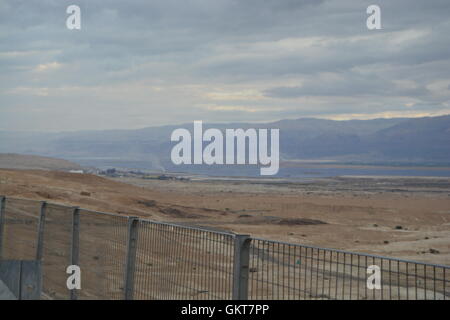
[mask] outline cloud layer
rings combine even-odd
[[[377,1],[381,8],[382,30],[367,30],[366,25],[366,9],[373,1],[345,0],[255,0],[117,1],[6,0],[0,3],[0,130],[59,130],[133,128],[198,120],[214,122],[239,121],[267,121],[285,118],[316,117],[340,119],[385,116],[418,116],[450,113],[450,2],[446,0],[423,1],[419,0]],[[66,25],[66,7],[75,3],[81,7],[81,30],[67,30]]]

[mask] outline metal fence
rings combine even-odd
[[[233,269],[234,235],[227,233],[154,222],[143,220],[139,220],[136,261],[134,295],[135,299],[231,299]]]
[[[372,255],[286,243],[261,239],[252,239],[252,245],[250,250],[249,297],[253,299],[289,299],[376,300],[442,300],[450,298],[449,277],[450,267],[441,265],[430,264]],[[376,285],[369,278],[376,269],[380,276],[379,288],[372,288]],[[373,286],[369,287],[368,280]]]
[[[43,298],[50,299],[281,299],[397,299],[407,300],[428,299],[450,300],[449,266],[430,264],[391,258],[261,239],[220,231],[169,223],[163,223],[139,218],[100,212],[36,201],[0,197],[0,259],[34,259],[42,261],[43,279]],[[81,270],[81,290],[68,290],[66,283],[69,275],[65,269],[70,265],[78,265]],[[379,288],[370,276],[379,274]]]

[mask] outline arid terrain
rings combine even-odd
[[[288,183],[282,180],[211,180],[204,178],[192,178],[188,180],[166,180],[126,177],[108,178],[92,175],[50,171],[0,169],[0,194],[12,197],[41,200],[91,209],[128,215],[135,215],[159,221],[173,221],[249,234],[253,236],[296,243],[348,250],[450,265],[450,179],[429,178],[347,177]]]
[[[0,153],[0,168],[17,169],[29,169],[52,170],[59,170],[63,171],[78,170],[84,169],[80,165],[66,160],[54,158],[45,157],[33,155],[26,155],[10,153]]]

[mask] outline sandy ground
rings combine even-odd
[[[450,179],[427,178],[347,177],[304,182],[215,180],[202,179],[187,181],[159,180],[132,178],[106,178],[90,175],[48,171],[29,170],[25,171],[1,169],[0,174],[0,194],[13,197],[42,200],[57,203],[80,206],[88,209],[140,216],[159,221],[173,221],[249,234],[253,236],[296,243],[361,252],[450,265]]]

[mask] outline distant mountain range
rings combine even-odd
[[[342,163],[377,164],[413,164],[446,165],[450,164],[450,115],[435,117],[337,121],[320,119],[306,118],[265,123],[252,123],[204,124],[204,128],[214,127],[219,129],[232,128],[280,128],[280,154],[282,160],[332,160]],[[0,131],[0,153],[16,153],[38,155],[69,160],[85,166],[106,167],[119,167],[139,169],[178,171],[190,171],[192,166],[179,167],[171,164],[170,153],[173,144],[170,140],[171,132],[177,128],[186,128],[192,131],[193,123],[183,125],[152,127],[135,130],[86,131],[54,133],[32,132],[14,132]]]

